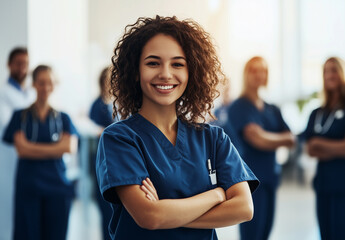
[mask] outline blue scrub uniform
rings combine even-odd
[[[261,240],[268,239],[273,223],[275,204],[277,186],[279,185],[280,166],[276,162],[275,151],[264,151],[256,148],[244,139],[243,131],[246,126],[251,123],[255,123],[259,125],[264,129],[271,132],[275,132],[290,131],[283,119],[279,109],[273,105],[265,103],[263,110],[258,110],[248,99],[241,97],[233,102],[230,106],[228,110],[229,127],[226,129],[232,129],[228,133],[233,141],[234,145],[239,151],[240,155],[260,180],[260,186],[253,196],[254,208],[254,217],[252,221],[244,223],[240,225],[241,240]]]
[[[220,186],[225,190],[239,182],[248,181],[252,192],[258,185],[258,180],[252,172],[242,160],[228,137],[221,128],[205,124],[203,130],[198,130],[178,119],[178,129],[175,147],[158,128],[139,114],[135,114],[126,120],[115,123],[107,127],[101,137],[98,149],[96,170],[100,188],[105,199],[113,204],[113,217],[110,226],[110,233],[113,239],[119,240],[126,239],[131,239],[170,240],[183,239],[194,240],[206,240],[217,239],[215,229],[200,229],[180,228],[160,230],[148,230],[139,227],[121,203],[114,188],[118,186],[135,184],[140,185],[145,178],[149,177],[153,183],[160,199],[177,199],[190,197]],[[216,170],[217,184],[212,184],[209,175],[207,164],[208,159],[211,160],[212,170]]]
[[[229,104],[227,105],[222,105],[217,108],[214,112],[215,118],[216,116],[217,120],[211,122],[212,125],[215,125],[220,127],[223,128],[226,133],[230,136],[229,133],[231,130],[228,123],[229,119],[228,118],[228,112]]]
[[[15,196],[15,219],[14,240],[23,240],[21,239],[34,240],[46,239],[53,240],[61,240],[65,239],[67,230],[69,213],[72,199],[74,194],[73,185],[65,176],[65,166],[62,158],[48,159],[39,159],[19,158],[16,175]],[[14,144],[14,134],[18,131],[24,131],[27,139],[39,143],[53,143],[57,136],[63,132],[71,134],[76,134],[77,132],[68,115],[64,113],[51,112],[47,118],[42,122],[34,117],[31,110],[19,110],[14,113],[10,122],[5,131],[3,139],[6,143]]]
[[[90,168],[91,172],[91,176],[95,186],[95,197],[102,215],[102,224],[103,240],[111,240],[109,233],[108,227],[111,219],[112,214],[112,210],[110,204],[103,199],[98,186],[96,176],[95,168],[96,154],[96,150],[91,153],[91,166]],[[108,126],[113,123],[112,112],[112,105],[106,104],[102,99],[100,95],[93,103],[91,107],[89,116],[92,121],[104,128]]]
[[[91,107],[89,115],[91,120],[92,120],[97,124],[105,128],[106,127],[113,123],[114,121],[112,117],[112,104],[108,104],[104,103],[104,102],[100,95],[93,103]]]
[[[339,157],[323,161],[319,161],[313,183],[316,194],[316,199],[317,215],[322,239],[332,240],[345,239],[345,222],[344,218],[345,214],[345,157]],[[318,108],[313,111],[310,116],[307,127],[303,135],[306,141],[314,137],[321,137],[333,140],[343,140],[345,137],[345,108],[339,111],[340,115],[336,114],[333,122],[328,131],[324,133],[319,133],[315,132],[315,119],[318,111],[323,111],[323,116],[321,121],[321,125],[324,126],[327,119],[328,119],[330,112],[324,109]]]

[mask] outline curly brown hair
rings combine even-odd
[[[153,37],[160,33],[173,37],[181,46],[185,54],[189,76],[188,83],[185,91],[182,95],[176,102],[176,111],[179,118],[193,125],[197,125],[200,121],[205,122],[207,114],[214,118],[211,112],[214,99],[220,95],[216,88],[219,82],[224,83],[225,76],[221,69],[221,65],[212,42],[209,34],[203,30],[203,28],[193,20],[186,20],[180,21],[175,16],[171,17],[162,17],[157,15],[156,18],[140,18],[133,24],[126,26],[124,34],[116,46],[112,60],[113,65],[111,69],[111,93],[115,96],[114,104],[114,117],[118,114],[124,119],[138,112],[142,104],[142,92],[139,79],[139,62],[143,47]]]

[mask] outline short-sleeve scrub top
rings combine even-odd
[[[181,228],[158,230],[149,230],[139,227],[121,203],[113,188],[121,185],[142,184],[142,180],[149,177],[155,186],[160,199],[176,199],[187,198],[220,186],[225,190],[233,185],[243,181],[248,181],[251,191],[255,190],[259,183],[256,177],[241,158],[229,138],[220,127],[203,124],[201,129],[197,129],[178,119],[178,129],[175,147],[158,128],[139,114],[135,114],[127,119],[113,124],[106,128],[101,137],[99,142],[96,166],[98,180],[101,192],[106,200],[112,203],[113,211],[113,216],[110,226],[110,233],[113,239],[191,239],[205,240],[218,239],[214,229],[201,229]],[[216,171],[217,182],[213,185],[209,175],[208,158],[211,162],[212,171]]]

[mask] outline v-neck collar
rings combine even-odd
[[[137,129],[139,129],[142,131],[144,131],[149,134],[153,134],[154,137],[162,144],[167,147],[172,148],[178,148],[182,145],[181,141],[183,140],[184,136],[184,127],[182,122],[178,117],[177,120],[177,133],[175,145],[166,137],[160,129],[144,117],[138,113],[132,116],[132,117],[140,121],[141,127]]]

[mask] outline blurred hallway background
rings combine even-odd
[[[341,0],[179,0],[172,1],[161,0],[48,0],[0,0],[0,85],[7,80],[8,72],[6,67],[8,54],[13,47],[21,45],[29,47],[30,69],[42,63],[51,65],[58,76],[59,84],[52,97],[52,105],[58,109],[67,112],[73,119],[82,137],[79,154],[72,157],[68,163],[70,177],[76,179],[77,194],[71,213],[68,240],[86,239],[97,240],[101,237],[98,211],[95,202],[91,197],[92,186],[89,174],[89,160],[90,148],[100,129],[87,118],[92,101],[98,96],[98,76],[103,67],[109,65],[113,50],[126,25],[134,23],[139,16],[153,17],[157,14],[165,16],[176,15],[179,19],[191,18],[200,23],[214,38],[224,70],[230,80],[230,94],[233,99],[239,95],[242,84],[242,74],[245,61],[255,55],[260,55],[267,59],[269,67],[269,84],[263,95],[267,101],[280,106],[284,117],[293,133],[297,134],[304,130],[311,110],[320,105],[320,100],[316,97],[322,88],[322,65],[327,58],[334,55],[345,58],[345,1]],[[286,162],[288,154],[284,149],[278,158],[283,167],[284,173],[277,201],[277,211],[271,239],[276,240],[293,239],[318,240],[319,236],[314,208],[315,203],[311,183],[316,162],[304,155],[297,161],[291,164]],[[238,240],[237,226],[218,230],[220,240]],[[219,99],[214,105],[219,105]]]

